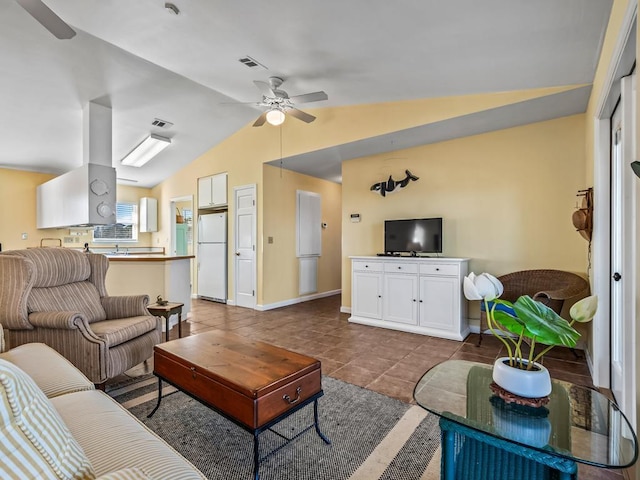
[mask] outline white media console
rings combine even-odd
[[[463,278],[468,274],[468,259],[454,258],[398,257],[375,256],[352,256],[352,294],[350,322],[463,341],[469,333],[469,329],[466,310],[467,302],[462,291]]]

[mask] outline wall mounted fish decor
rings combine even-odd
[[[415,176],[408,170],[405,170],[406,176],[405,178],[399,181],[394,181],[391,175],[390,175],[388,180],[377,183],[371,186],[370,189],[372,191],[378,193],[382,196],[385,197],[387,193],[394,193],[403,189],[412,181],[416,181],[420,178]]]

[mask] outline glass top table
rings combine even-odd
[[[548,405],[536,408],[506,403],[495,395],[490,388],[492,381],[492,365],[459,360],[449,360],[434,366],[420,379],[414,390],[414,398],[419,405],[428,411],[471,430],[517,445],[573,461],[608,468],[625,468],[635,463],[638,455],[637,438],[631,426],[616,404],[595,390],[561,381],[552,380],[553,388]]]

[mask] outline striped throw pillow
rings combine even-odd
[[[44,478],[51,479],[94,479],[95,475],[88,459],[51,403],[30,377],[18,367],[0,358],[0,479],[11,479]]]

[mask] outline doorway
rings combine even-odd
[[[169,207],[170,227],[170,250],[168,254],[174,256],[189,256],[194,255],[193,226],[193,196],[188,195],[172,198],[171,197]],[[190,267],[191,288],[194,284],[194,260],[191,258]]]
[[[636,81],[634,77],[622,78],[630,75],[635,65],[636,35],[636,9],[631,5],[626,12],[618,41],[603,89],[595,107],[594,202],[594,213],[592,291],[599,298],[599,308],[592,325],[590,360],[595,385],[615,390],[616,400],[632,425],[636,426],[636,390],[635,373],[637,369],[635,350],[636,335],[635,330],[636,281],[635,238],[636,233],[635,200],[629,194],[634,194],[637,181],[629,165],[635,154],[635,103],[633,89]]]

